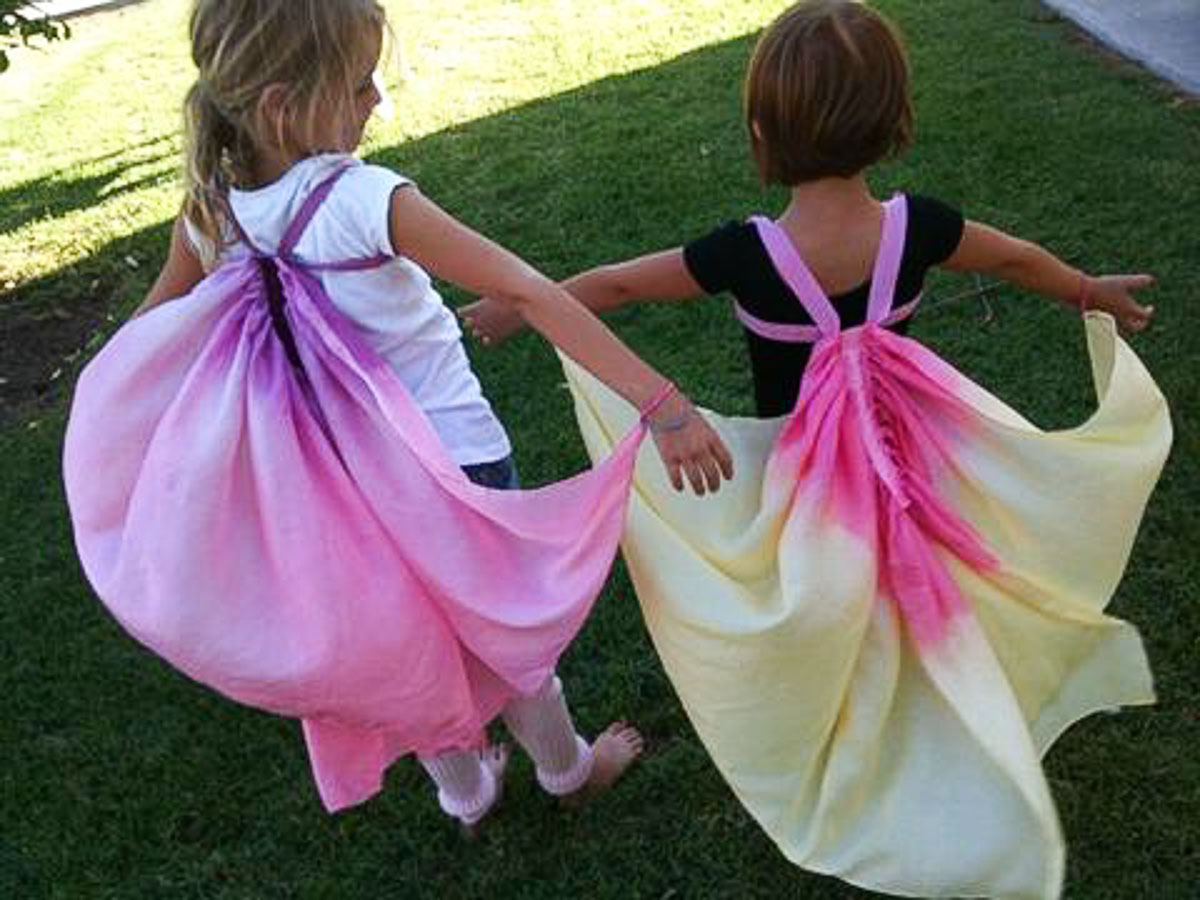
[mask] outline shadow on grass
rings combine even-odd
[[[163,176],[161,163],[169,161],[169,170],[173,171],[177,164],[179,153],[178,145],[180,133],[175,131],[76,164],[0,190],[0,232],[13,231],[32,221],[45,218],[57,218],[73,211],[90,207],[117,194],[130,193],[160,181]],[[151,166],[159,169],[151,174],[129,180],[125,179],[126,173]],[[72,174],[81,171],[92,174]]]
[[[101,342],[139,302],[157,273],[153,265],[130,267],[129,258],[165,260],[172,224],[168,221],[125,235],[68,267],[32,281],[0,295],[0,429],[33,416],[58,403],[80,364],[99,348]]]
[[[741,188],[753,190],[754,176],[743,156],[737,76],[750,50],[746,38],[706,48],[651,70],[617,76],[402,145],[373,152],[369,159],[412,175],[430,196],[477,228],[556,276],[627,253],[631,246],[653,246],[670,236],[694,235],[709,223],[703,204],[680,203],[680,198],[728,170],[740,172]],[[64,365],[94,333],[111,331],[112,319],[128,314],[153,279],[156,263],[131,271],[125,259],[163,260],[170,228],[164,223],[110,243],[82,261],[24,284],[0,297],[0,426],[26,414],[54,395]],[[158,150],[176,135],[166,135],[86,163],[102,169],[95,175],[65,179],[60,171],[0,192],[0,226],[9,229],[43,215],[61,215],[95,202],[131,168],[161,161],[166,156]],[[515,353],[537,357],[541,376],[530,389],[554,394],[558,368],[548,350],[521,340]],[[516,422],[528,418],[528,404],[513,404]],[[678,222],[678,208],[694,210],[692,221]],[[712,313],[714,323],[731,323],[723,308]],[[664,143],[680,147],[678,155],[662,157]],[[668,340],[663,365],[669,364],[674,351]],[[640,162],[658,156],[662,160],[649,167]],[[682,359],[683,369],[700,364]]]
[[[515,761],[503,812],[480,841],[467,846],[445,822],[418,767],[402,761],[389,776],[389,789],[374,801],[333,819],[322,811],[313,789],[295,725],[235,706],[178,676],[123,635],[92,596],[74,560],[59,482],[60,402],[56,386],[37,426],[0,429],[7,464],[0,476],[0,498],[27,528],[7,529],[0,555],[0,612],[7,634],[0,686],[10,696],[2,773],[7,808],[18,811],[19,829],[0,853],[15,888],[52,887],[63,896],[294,896],[605,897],[702,895],[708,885],[738,881],[761,895],[798,877],[739,809],[694,742],[646,639],[626,583],[609,588],[590,625],[561,666],[581,728],[590,734],[617,714],[638,719],[658,741],[640,771],[587,815],[564,817],[536,791],[525,761]],[[749,45],[735,40],[648,71],[633,73],[374,154],[373,158],[413,175],[430,195],[475,226],[558,274],[626,251],[632,242],[655,243],[680,224],[662,194],[684,191],[696,167],[743,171],[735,82]],[[561,449],[576,439],[556,362],[539,342],[523,339],[480,362],[523,450],[522,467],[555,478],[582,464],[582,452]],[[18,288],[10,299],[23,310],[55,305],[103,338],[135,304],[150,274],[128,271],[124,257],[164,259],[170,223],[164,222],[106,245],[88,259]],[[3,335],[8,359],[16,342],[30,358],[60,359],[88,341],[87,328],[57,347],[33,325]],[[645,166],[648,151],[665,140],[684,142],[680,155]],[[680,838],[680,819],[691,848],[664,863],[655,847]],[[820,897],[846,897],[844,889],[804,876]],[[670,816],[647,816],[646,809],[670,807]],[[677,777],[686,778],[689,790],[680,798]],[[672,120],[667,137],[653,129]]]
[[[626,578],[616,575],[561,669],[575,713],[586,732],[620,714],[645,726],[652,739],[649,755],[605,801],[582,816],[562,816],[532,788],[528,765],[517,759],[498,819],[473,846],[457,840],[416,766],[402,761],[389,776],[389,789],[368,804],[331,819],[322,812],[310,783],[298,728],[223,701],[168,669],[119,632],[81,580],[71,548],[57,469],[61,414],[54,386],[42,394],[55,398],[43,427],[0,429],[0,500],[13,519],[0,550],[0,620],[6,636],[0,685],[8,710],[0,778],[14,825],[0,856],[18,887],[53,885],[57,896],[157,896],[702,897],[844,898],[869,895],[789,866],[733,799],[694,739],[647,640]],[[738,109],[738,80],[751,44],[744,38],[706,48],[652,69],[619,76],[372,154],[371,159],[409,174],[441,205],[554,275],[688,240],[727,218],[777,207],[780,197],[760,190],[747,159]],[[1195,741],[1195,693],[1187,687],[1193,630],[1155,607],[1155,597],[1195,597],[1194,549],[1163,509],[1187,508],[1188,481],[1180,479],[1155,506],[1125,595],[1150,633],[1167,703],[1162,709],[1088,724],[1067,735],[1049,763],[1072,846],[1072,881],[1081,897],[1183,896],[1192,885],[1182,863],[1196,845],[1195,802],[1183,796],[1174,772]],[[124,257],[164,259],[170,224],[165,222],[111,243],[90,258],[16,290],[17,306],[32,310],[52,302],[87,325],[62,346],[53,328],[5,332],[0,343],[46,361],[41,376],[133,308],[153,273],[128,270]],[[554,356],[538,341],[521,337],[499,352],[471,353],[514,439],[522,469],[535,482],[576,470],[583,460]],[[749,383],[740,335],[724,303],[699,303],[686,310],[650,307],[622,312],[613,319],[624,337],[710,405],[733,412],[748,405]],[[1025,304],[995,304],[1005,348],[950,309],[926,331],[1050,410],[1079,385],[1068,365],[1045,366],[1047,345],[1077,339],[1077,324]],[[934,173],[955,192],[975,188],[971,172],[986,169],[985,202],[1036,213],[1045,192],[1020,181],[1030,162],[1005,142],[1014,129],[982,118],[962,121],[963,137],[937,132],[909,165],[884,172],[885,179]],[[1158,369],[1177,381],[1188,377],[1197,341],[1186,334],[1159,352]],[[1114,172],[1065,152],[1062,171],[1088,166],[1090,188],[1103,203]],[[1050,106],[1029,127],[1052,134],[1057,126]]]

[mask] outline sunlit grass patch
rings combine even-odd
[[[646,729],[651,753],[608,800],[581,816],[563,816],[533,786],[527,761],[516,759],[503,809],[478,843],[467,845],[444,820],[418,767],[400,762],[378,799],[334,819],[324,815],[313,790],[297,727],[233,705],[177,675],[132,642],[103,611],[77,569],[60,483],[58,453],[73,373],[139,300],[164,256],[169,223],[179,206],[180,99],[193,74],[185,42],[186,0],[153,0],[76,21],[72,40],[19,55],[0,81],[0,402],[0,437],[0,631],[0,690],[7,701],[0,764],[6,826],[0,836],[0,897],[114,897],[781,898],[843,898],[867,895],[790,867],[737,804],[697,743],[646,638],[629,581],[619,566],[561,670],[581,726],[587,733],[622,715]],[[1200,631],[1200,437],[1194,316],[1200,197],[1200,112],[1134,69],[1099,59],[1033,2],[881,1],[910,35],[918,114],[917,146],[875,176],[880,192],[911,188],[963,206],[967,213],[1038,240],[1094,271],[1145,269],[1159,276],[1157,323],[1134,344],[1174,407],[1176,448],[1153,500],[1114,610],[1142,627],[1158,682],[1158,707],[1086,721],[1067,734],[1046,761],[1071,850],[1067,898],[1129,900],[1192,897],[1200,845],[1196,636]],[[429,196],[553,275],[687,241],[727,219],[780,209],[782,194],[761,188],[747,157],[738,86],[756,32],[784,3],[695,0],[397,0],[389,3],[399,60],[386,69],[396,117],[371,125],[364,155],[413,176]],[[1091,390],[1076,318],[1046,302],[1005,289],[987,299],[929,305],[914,331],[1038,423],[1069,426],[1088,412]],[[522,474],[533,485],[576,472],[585,463],[556,361],[544,343],[527,335],[494,352],[470,347],[485,387],[512,433]],[[749,410],[749,377],[741,336],[723,299],[624,311],[611,319],[623,336],[704,403],[733,413]],[[970,284],[938,277],[927,294],[938,302]]]

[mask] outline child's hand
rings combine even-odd
[[[1154,281],[1152,276],[1140,274],[1136,275],[1113,275],[1094,277],[1085,277],[1082,284],[1080,302],[1085,309],[1098,309],[1111,314],[1123,331],[1137,333],[1147,326],[1155,311],[1153,306],[1143,306],[1134,299],[1131,292],[1151,286]]]
[[[666,404],[646,420],[673,487],[679,491],[684,490],[684,476],[697,496],[719,490],[721,478],[729,479],[733,478],[733,464],[730,452],[718,434],[684,396],[676,395],[668,409]]]
[[[485,345],[501,343],[524,327],[526,323],[517,310],[512,306],[490,298],[484,298],[459,309],[458,314],[473,335]]]

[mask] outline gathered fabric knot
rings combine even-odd
[[[898,452],[894,424],[884,405],[878,402],[877,380],[869,358],[864,357],[862,342],[864,332],[872,325],[843,332],[844,362],[847,368],[847,379],[863,442],[869,460],[878,478],[902,509],[909,507],[910,499],[904,488],[902,469],[896,463]]]

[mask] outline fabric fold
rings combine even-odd
[[[637,466],[622,548],[651,637],[696,733],[740,801],[792,862],[868,888],[906,896],[1057,897],[1063,877],[1064,841],[1039,757],[1067,726],[1099,708],[1153,702],[1152,678],[1135,628],[1104,613],[1124,569],[1146,504],[1170,446],[1171,426],[1164,398],[1108,316],[1092,311],[1084,319],[1098,408],[1080,427],[1043,432],[916,342],[870,324],[827,336],[814,349],[794,414],[766,422],[704,413],[733,451],[737,477],[703,503],[677,496],[646,457]],[[604,458],[631,424],[631,413],[596,380],[563,358],[581,432],[594,459]]]
[[[321,796],[330,810],[361,802],[378,789],[385,767],[405,752],[426,754],[480,743],[484,727],[510,698],[532,694],[553,672],[558,658],[583,624],[615,556],[642,426],[637,421],[606,460],[582,475],[532,491],[492,491],[472,484],[443,450],[436,434],[394,373],[334,307],[314,276],[287,259],[275,260],[288,322],[303,368],[295,369],[269,316],[265,285],[255,257],[228,262],[180,300],[166,303],[126,323],[83,371],[76,388],[64,449],[64,475],[78,552],[88,579],[109,610],[134,637],[191,677],[242,703],[302,720]]]

